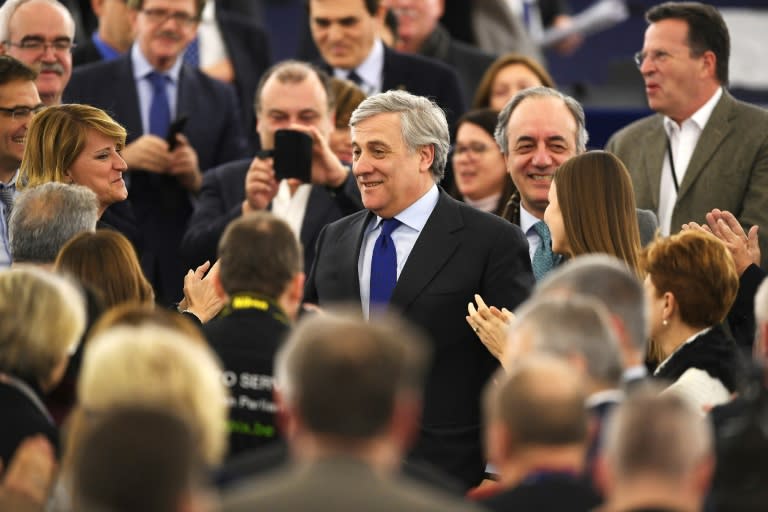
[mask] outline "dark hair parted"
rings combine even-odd
[[[220,259],[220,280],[223,288],[227,294],[246,292],[262,294],[273,299],[278,298],[285,290],[287,285],[296,274],[302,271],[302,249],[295,235],[287,223],[268,212],[256,212],[242,217],[230,223],[224,232],[218,246],[218,255]]]
[[[729,80],[730,37],[728,29],[718,9],[712,6],[697,2],[665,2],[649,9],[646,13],[645,17],[648,23],[655,23],[667,19],[677,19],[685,21],[688,26],[688,44],[692,56],[699,56],[707,51],[712,51],[716,58],[716,77],[722,85],[727,85]]]
[[[613,154],[602,151],[590,151],[567,160],[556,171],[554,181],[567,239],[573,256],[592,253],[605,253],[623,260],[629,268],[640,275],[639,252],[641,247],[633,187],[628,171],[622,162]]]
[[[37,72],[20,61],[7,55],[0,55],[0,85],[3,85],[17,81],[35,81],[38,74]]]
[[[679,308],[681,320],[690,327],[703,328],[715,325],[722,322],[734,302],[739,284],[739,279],[732,256],[724,244],[712,235],[693,231],[684,231],[670,237],[656,239],[641,253],[641,262],[645,271],[659,294],[671,292],[674,296]]]

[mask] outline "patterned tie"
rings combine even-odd
[[[356,84],[358,87],[362,87],[363,82],[362,78],[358,75],[356,71],[353,69],[348,73],[347,78],[349,80]]]
[[[533,228],[540,237],[541,241],[534,254],[532,265],[535,278],[538,281],[548,272],[554,267],[554,254],[552,250],[550,232],[548,227],[543,221],[539,221],[533,225]]]
[[[0,201],[3,203],[4,207],[5,218],[8,219],[10,216],[12,208],[13,208],[14,200],[15,187],[11,185],[6,185],[0,184]]]
[[[184,62],[196,68],[200,67],[199,66],[200,55],[199,48],[199,37],[196,37],[188,46],[184,54],[183,58]]]
[[[370,292],[370,316],[383,310],[389,302],[397,280],[397,264],[396,249],[390,234],[402,223],[395,218],[382,220],[381,232],[375,243],[371,263]]]
[[[163,138],[167,136],[171,118],[166,85],[169,78],[165,75],[153,71],[146,76],[152,87],[153,93],[150,105],[149,122],[149,132]]]

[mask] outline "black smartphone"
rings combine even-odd
[[[274,166],[276,179],[294,178],[306,183],[311,183],[312,147],[312,139],[310,135],[300,131],[283,129],[275,132]]]
[[[166,137],[166,141],[169,146],[169,151],[173,151],[177,145],[176,135],[182,132],[188,120],[188,116],[182,115],[176,119],[170,124],[168,132]]]

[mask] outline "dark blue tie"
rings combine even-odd
[[[196,68],[200,67],[199,66],[200,53],[199,52],[199,39],[197,36],[188,46],[184,54],[183,58],[184,62]]]
[[[168,132],[171,117],[166,85],[168,80],[167,76],[153,71],[146,76],[151,84],[153,93],[150,105],[149,120],[149,132],[160,137],[166,137]]]
[[[371,316],[377,311],[383,310],[389,302],[397,280],[397,259],[395,246],[390,234],[402,223],[396,219],[384,219],[381,225],[381,232],[375,243],[371,263],[370,294],[370,310]]]

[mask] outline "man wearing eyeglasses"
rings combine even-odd
[[[25,139],[28,125],[33,115],[43,107],[35,83],[37,76],[36,72],[18,60],[8,56],[0,56],[0,267],[8,267],[11,261],[8,233],[8,221],[16,193],[16,182],[19,166],[23,155]]]
[[[38,74],[36,83],[40,97],[45,105],[55,105],[61,103],[62,94],[72,74],[72,62],[71,51],[74,46],[75,24],[69,11],[60,3],[54,0],[7,0],[0,9],[0,54],[7,54],[21,61],[35,70]]]
[[[67,101],[91,104],[110,112],[128,131],[127,145],[123,154],[129,168],[129,199],[138,228],[143,234],[142,266],[153,284],[159,302],[168,304],[177,300],[185,272],[179,256],[179,243],[192,210],[191,195],[196,195],[202,183],[202,171],[246,156],[246,142],[239,117],[237,101],[232,88],[183,63],[181,57],[187,46],[195,37],[205,0],[128,0],[129,14],[136,33],[135,43],[128,53],[112,61],[96,63],[77,68],[65,95]],[[171,134],[174,121],[186,117],[187,121],[178,135]]]
[[[643,79],[649,105],[657,114],[636,122],[615,133],[606,148],[621,158],[631,173],[638,207],[657,211],[661,233],[666,235],[678,232],[683,224],[692,221],[704,223],[706,214],[715,208],[733,212],[745,228],[754,225],[768,227],[768,111],[736,100],[727,92],[730,43],[728,29],[716,8],[696,2],[671,3],[656,5],[645,14],[648,24],[642,49],[635,58]],[[768,237],[761,237],[763,267],[768,263]]]

